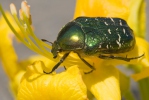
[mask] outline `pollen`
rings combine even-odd
[[[26,3],[28,2],[23,1],[21,4],[21,8],[25,14],[29,19],[30,16],[30,6]]]
[[[17,11],[15,6],[12,2],[10,5],[10,9],[12,14],[17,14]]]

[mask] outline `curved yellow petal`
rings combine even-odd
[[[128,0],[116,0],[118,1],[112,0],[77,0],[75,12],[74,17],[75,18],[79,16],[83,16],[96,17],[98,16],[103,17],[119,17],[125,19],[129,18],[128,17],[129,11],[128,5],[129,7],[130,1]]]
[[[145,38],[146,30],[146,15],[145,6],[146,8],[145,0],[136,0],[138,1],[134,0],[130,0],[130,2],[131,2],[129,7],[130,11],[129,16],[127,21],[130,26],[133,30],[136,36],[140,37]]]
[[[138,51],[138,53],[140,56],[143,52],[144,53],[144,57],[141,58],[139,63],[145,67],[149,67],[149,43],[144,39],[137,37],[136,38],[136,43]]]
[[[20,82],[25,72],[25,70],[21,70],[13,77],[13,81],[12,79],[9,83],[11,91],[15,99],[17,97],[18,89],[20,85]]]
[[[46,67],[44,67],[44,69],[46,72],[50,72],[54,66],[54,64],[55,66],[57,62],[53,61],[53,59],[50,59],[40,55],[33,55],[31,56],[26,59],[22,60],[19,62],[18,61],[19,66],[21,66],[25,71],[26,69],[26,67],[31,64],[32,64],[36,61],[40,61],[44,62],[44,63]],[[51,58],[52,58],[52,57],[51,56]]]
[[[87,90],[85,85],[83,82],[81,74],[77,66],[73,66],[69,68],[68,69],[67,71],[59,74],[43,74],[43,69],[44,65],[43,63],[39,61],[28,67],[27,71],[22,79],[18,93],[18,95],[17,100],[88,100],[87,95]]]
[[[14,36],[12,32],[9,27],[5,21],[3,17],[1,17],[0,22],[0,58],[2,61],[3,67],[5,71],[10,79],[11,80],[13,79],[14,75],[18,72],[18,68],[17,61],[18,60],[17,56],[13,47],[12,40],[13,36]],[[12,24],[13,22],[14,27],[17,28],[17,26],[16,26],[14,21],[12,17],[9,13],[6,13],[6,15],[10,21]]]
[[[93,66],[96,66],[96,70],[89,74],[85,74],[83,77],[83,79],[88,89],[90,90],[97,100],[120,100],[121,98],[120,91],[119,78],[119,74],[118,69],[117,69],[113,66],[112,65],[108,65],[108,66],[103,63],[100,64],[97,59],[97,62],[93,64],[95,65]]]
[[[145,78],[149,77],[149,67],[146,67],[148,68],[144,68],[140,73],[137,73],[130,76],[136,81],[138,81]]]

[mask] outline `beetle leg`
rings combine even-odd
[[[94,70],[96,69],[85,60],[77,53],[80,59],[88,66],[93,70]],[[92,72],[91,70],[89,73]],[[88,72],[87,71],[87,73],[88,73]]]
[[[137,59],[145,55],[143,54],[140,56],[135,57],[127,58],[127,54],[126,57],[120,57],[111,55],[109,56],[104,55],[100,54],[98,57],[102,59],[114,59],[123,60],[129,62],[131,60]]]
[[[64,55],[57,64],[53,67],[52,71],[48,72],[43,71],[45,74],[49,74],[56,70],[59,66],[62,62],[63,64],[63,61],[66,59],[70,52],[65,54]]]
[[[64,65],[64,70],[68,70],[67,69]]]
[[[92,70],[88,72],[84,72],[84,74],[89,74],[94,71],[93,68]]]

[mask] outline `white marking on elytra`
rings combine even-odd
[[[118,38],[119,36],[118,40],[120,43],[121,37],[118,33]]]
[[[116,40],[117,45],[118,43],[119,49],[121,47],[121,43],[120,42]]]
[[[84,48],[87,48],[87,45],[85,45]]]
[[[100,44],[98,48],[101,48],[101,46]]]
[[[119,20],[121,26],[122,26],[122,22],[123,21]]]
[[[124,28],[123,29],[124,35],[125,33],[126,32]]]
[[[118,28],[115,29],[118,30]]]
[[[104,24],[108,26],[108,23],[107,22],[103,22],[106,23]]]
[[[113,18],[110,17],[111,21],[115,23],[113,19]]]
[[[107,50],[109,48],[107,44],[106,46]]]
[[[109,29],[108,28],[108,33],[111,34],[111,30]]]
[[[98,21],[98,18],[95,18],[96,21]]]
[[[85,22],[89,21],[87,20],[89,19],[85,19]]]

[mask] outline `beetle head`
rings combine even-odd
[[[57,42],[58,41],[54,41],[53,45],[52,43],[52,48],[51,53],[53,54],[53,58],[56,58],[58,53],[60,52],[59,46]]]

